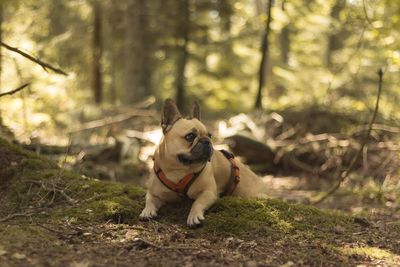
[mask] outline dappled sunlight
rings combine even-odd
[[[386,249],[375,247],[368,247],[370,246],[363,247],[353,246],[355,247],[348,246],[346,247],[341,247],[337,248],[338,251],[344,255],[348,256],[359,257],[364,257],[368,259],[370,259],[374,262],[376,260],[387,260],[386,263],[389,264],[395,264],[399,263],[400,259],[400,255],[393,253]]]

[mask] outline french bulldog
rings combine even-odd
[[[265,197],[265,186],[262,180],[245,165],[235,159],[229,152],[214,150],[211,139],[211,135],[200,119],[200,105],[196,102],[192,105],[190,116],[186,118],[182,116],[173,100],[166,99],[161,114],[161,126],[164,134],[159,144],[156,148],[154,156],[154,170],[152,170],[147,183],[146,204],[140,215],[140,219],[151,219],[157,217],[158,209],[168,202],[179,201],[184,196],[194,200],[187,218],[187,225],[192,228],[200,225],[205,218],[203,213],[222,195],[229,195],[243,197]]]

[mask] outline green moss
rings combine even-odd
[[[39,157],[41,158],[26,158],[22,160],[19,167],[21,170],[22,171],[30,171],[28,172],[35,171],[39,171],[51,169],[58,169],[56,163],[53,162],[47,159],[43,158]]]
[[[41,228],[39,226],[29,225],[19,226],[21,225],[7,225],[7,227],[0,227],[0,235],[1,237],[0,242],[3,246],[7,246],[11,244],[13,246],[24,246],[28,244],[32,245],[39,244],[45,242],[51,242],[56,241],[55,237],[47,233]]]
[[[96,220],[98,221],[111,219],[117,221],[136,219],[143,206],[144,194],[143,190],[126,185],[108,182],[104,182],[84,177],[71,171],[65,170],[58,167],[56,163],[42,156],[24,150],[17,146],[0,139],[1,154],[18,160],[15,166],[2,166],[2,173],[7,174],[7,179],[8,183],[5,192],[8,193],[8,203],[13,203],[8,208],[8,213],[12,213],[12,211],[22,210],[28,206],[37,205],[54,207],[53,212],[49,215],[49,219],[59,219],[65,217],[75,218],[84,221]],[[52,191],[55,187],[59,191]]]
[[[114,197],[111,197],[105,200],[98,200],[71,207],[64,207],[55,211],[51,218],[55,220],[60,219],[70,220],[82,222],[103,222],[111,220],[116,223],[133,223],[137,222],[140,213],[143,207],[143,203],[132,199],[127,196],[118,196]]]
[[[19,166],[12,174],[12,182],[8,191],[12,193],[12,202],[18,203],[18,209],[22,209],[39,201],[44,201],[44,205],[51,203],[52,210],[46,218],[51,221],[68,220],[83,222],[102,222],[107,221],[136,223],[139,215],[144,206],[144,190],[135,187],[118,183],[104,182],[84,177],[73,172],[58,168],[54,163],[40,156],[22,151],[17,147],[9,145],[7,149],[22,156]],[[354,226],[352,218],[341,214],[326,212],[310,206],[290,204],[283,201],[269,199],[253,200],[229,197],[221,199],[207,211],[204,226],[196,233],[217,233],[221,235],[231,235],[242,236],[250,234],[265,234],[276,237],[309,238],[325,237],[327,235],[334,235],[334,229],[339,226],[346,231],[350,231]],[[160,214],[163,221],[169,223],[177,223],[184,226],[191,206],[191,201],[168,206],[162,208]],[[43,188],[28,181],[39,181],[48,187],[55,186],[63,191],[70,199],[60,193],[43,194]]]
[[[354,227],[352,219],[342,214],[325,212],[313,207],[304,205],[289,204],[283,201],[270,199],[262,200],[254,200],[235,198],[222,198],[209,211],[203,229],[206,231],[238,235],[253,231],[268,234],[299,234],[310,236],[324,235],[327,233],[333,233],[335,227],[339,225],[345,229],[349,229]]]

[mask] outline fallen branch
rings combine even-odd
[[[123,122],[139,116],[146,117],[153,117],[157,115],[157,112],[150,110],[138,109],[122,114],[121,114],[114,116],[110,116],[103,119],[97,120],[92,121],[85,123],[78,128],[74,129],[69,132],[69,134],[78,132],[86,130],[90,130],[100,128],[106,126]]]
[[[49,155],[57,154],[55,155],[61,154],[65,154],[66,150],[68,150],[68,154],[71,155],[79,154],[83,149],[81,146],[73,146],[69,149],[65,146],[49,145],[32,143],[34,144],[19,144],[24,148],[33,151],[37,152],[39,154],[51,154]]]
[[[391,133],[396,134],[400,133],[400,127],[392,126],[381,124],[374,124],[372,129],[375,130],[387,132]],[[364,125],[366,126],[361,126],[356,128],[355,133],[361,132],[363,131],[367,131],[368,129],[368,125]]]
[[[55,73],[67,76],[68,74],[62,70],[51,65],[45,62],[26,53],[15,47],[10,46],[6,44],[3,42],[1,42],[1,46],[5,47],[6,49],[19,54],[24,57],[39,65],[46,71],[49,69],[55,72]]]
[[[166,249],[169,250],[179,250],[183,249],[192,250],[197,250],[200,248],[198,247],[177,246],[161,246],[151,241],[136,237],[132,241],[139,245],[143,246],[144,245],[149,247],[153,247],[160,250]]]
[[[361,145],[357,152],[357,153],[353,158],[347,170],[341,173],[340,178],[335,186],[319,199],[313,202],[314,203],[311,204],[316,205],[320,203],[326,199],[339,189],[341,185],[346,179],[353,170],[356,163],[369,139],[379,108],[380,99],[382,88],[383,77],[383,73],[382,69],[379,69],[378,72],[379,79],[378,84],[378,90],[376,102],[374,111],[371,119],[369,125],[367,132]]]
[[[0,217],[0,222],[5,222],[9,220],[13,219],[17,217],[28,217],[33,215],[36,214],[42,210],[36,210],[34,211],[29,211],[21,213],[17,213],[9,214],[8,216],[1,218]]]
[[[13,90],[7,92],[1,93],[0,92],[0,97],[2,97],[8,95],[12,95],[22,90],[30,85],[30,83],[26,83]]]

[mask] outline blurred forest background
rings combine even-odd
[[[67,152],[74,156],[63,160],[85,173],[82,161],[92,161],[97,167],[91,166],[88,175],[118,180],[115,168],[110,175],[110,167],[100,170],[105,162],[114,161],[116,168],[129,161],[129,166],[122,176],[132,180],[132,172],[145,175],[145,164],[160,136],[157,111],[164,98],[172,97],[184,111],[194,99],[200,100],[208,126],[214,131],[217,144],[229,146],[259,173],[280,173],[333,178],[348,169],[358,150],[364,148],[355,166],[359,179],[379,185],[376,190],[380,195],[381,186],[389,181],[398,186],[398,175],[400,99],[400,2],[367,0],[296,1],[228,0],[129,0],[121,1],[99,0],[3,0],[0,12],[1,34],[1,93],[6,92],[26,83],[30,84],[15,95],[1,97],[0,104],[3,132],[8,132],[25,147],[42,153],[59,155]],[[367,145],[363,147],[362,142],[377,99],[378,77],[376,73],[380,67],[385,72],[379,112]],[[18,52],[22,51],[67,73],[57,73],[22,56]]]

